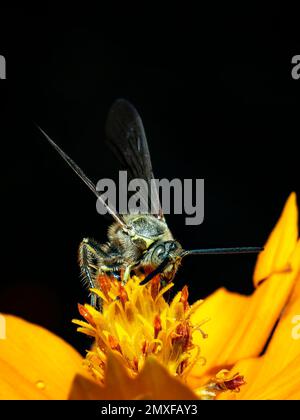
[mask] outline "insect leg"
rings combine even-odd
[[[136,268],[139,267],[140,263],[139,262],[135,262],[135,263],[130,264],[126,266],[123,276],[122,281],[122,285],[125,285],[129,279],[131,271]]]
[[[122,285],[125,285],[127,282],[129,278],[130,274],[131,271],[134,265],[135,264],[130,264],[132,265],[128,265],[125,270],[124,273],[122,281]]]
[[[99,261],[106,256],[106,255],[101,248],[99,243],[92,239],[84,238],[80,244],[79,249],[79,263],[82,275],[85,282],[89,288],[97,288],[97,284],[95,278],[97,273]],[[91,305],[96,307],[97,303],[97,298],[95,294],[91,294]]]

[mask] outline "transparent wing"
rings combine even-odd
[[[128,171],[129,179],[137,178],[145,180],[148,186],[148,196],[143,196],[142,198],[145,204],[151,209],[151,213],[157,217],[163,220],[163,215],[159,199],[159,195],[156,185],[150,180],[154,179],[152,168],[151,159],[145,132],[141,118],[134,106],[124,99],[118,99],[112,106],[108,115],[106,126],[106,140],[108,145],[124,168]]]

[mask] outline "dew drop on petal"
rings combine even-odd
[[[44,382],[40,380],[35,383],[37,384],[35,384],[38,389],[41,390],[45,389],[46,386]]]

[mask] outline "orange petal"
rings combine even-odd
[[[170,374],[166,371],[164,367],[159,364],[154,358],[148,358],[145,364],[145,366],[140,376],[140,385],[144,384],[144,389],[145,395],[149,394],[150,399],[159,400],[161,399],[166,400],[191,400],[197,398],[195,394],[185,385],[181,382],[175,378],[170,376]]]
[[[296,194],[292,193],[289,197],[286,203],[282,213],[275,227],[271,233],[263,251],[259,254],[255,268],[253,281],[255,286],[267,278],[272,274],[289,268],[289,260],[295,248],[298,237],[298,216]]]
[[[275,376],[271,377],[266,385],[262,386],[251,393],[245,394],[245,398],[251,399],[268,400],[277,400],[300,399],[300,355]],[[260,370],[263,372],[263,369]]]
[[[241,389],[239,393],[234,396],[236,399],[263,400],[267,400],[300,399],[300,354],[296,358],[286,365],[284,369],[278,372],[274,364],[273,374],[270,375],[268,355],[261,356],[263,357],[242,360],[232,369],[232,373],[238,372],[245,376],[246,384]],[[232,395],[227,392],[220,396],[220,399],[231,399]]]
[[[193,367],[190,377],[190,382],[195,387],[201,375],[206,374],[210,376],[223,367],[229,367],[240,359],[258,356],[263,349],[280,314],[286,303],[293,288],[300,265],[300,244],[296,242],[298,233],[297,226],[297,211],[295,194],[291,194],[286,204],[282,215],[270,238],[267,243],[266,249],[259,259],[256,269],[256,280],[270,277],[250,296],[244,296],[229,292],[224,289],[220,289],[204,301],[191,318],[193,323],[197,324],[207,317],[211,320],[205,325],[205,331],[208,335],[208,339],[204,341],[196,331],[193,337],[194,343],[200,345],[202,356],[208,360],[204,368],[199,364]],[[289,266],[289,270],[283,270],[282,266]],[[201,381],[205,381],[208,377],[204,377]],[[277,252],[272,252],[274,247]]]
[[[93,382],[81,377],[76,378],[70,395],[70,399],[87,399],[110,400],[142,399],[157,400],[161,399],[172,400],[191,400],[197,398],[195,394],[185,385],[177,379],[171,376],[164,367],[159,364],[154,358],[147,358],[145,365],[141,373],[134,379],[129,376],[122,363],[114,354],[110,354],[108,358],[108,362],[106,374],[106,382],[104,386],[97,385]]]
[[[238,362],[231,373],[239,372],[246,377],[247,385],[242,387],[241,392],[237,398],[258,399],[291,399],[300,398],[300,297],[300,274],[298,274],[294,289],[287,305],[282,314],[269,345],[264,356],[254,359],[248,359]]]
[[[291,271],[273,275],[256,290],[252,296],[244,296],[229,292],[221,288],[205,300],[192,317],[192,322],[197,324],[202,319],[207,317],[211,320],[205,324],[205,331],[208,335],[207,340],[202,339],[199,333],[195,332],[193,338],[194,343],[200,346],[202,355],[207,361],[205,366],[195,365],[190,376],[190,383],[197,384],[200,376],[206,374],[210,376],[223,367],[229,367],[241,359],[257,356],[261,353],[288,299],[295,282],[296,275],[295,271]]]
[[[205,340],[199,332],[195,331],[193,335],[193,342],[200,347],[201,354],[206,360],[205,366],[195,365],[189,376],[189,383],[194,387],[199,387],[199,378],[204,382],[219,371],[227,361],[226,349],[229,341],[234,337],[241,318],[244,314],[249,301],[248,297],[229,292],[223,288],[216,291],[203,302],[191,317],[192,324],[197,324],[208,317],[209,321],[203,327],[208,336]],[[207,374],[208,378],[202,376]]]
[[[76,373],[82,370],[82,358],[71,346],[47,330],[16,317],[5,314],[6,339],[0,339],[0,399],[66,399],[68,395],[70,387]]]
[[[72,400],[102,400],[101,396],[103,391],[103,387],[91,379],[89,379],[85,376],[78,374],[74,379],[70,392],[68,399]]]
[[[267,356],[270,363],[270,368],[273,372],[275,367],[277,372],[279,372],[285,368],[290,362],[300,355],[300,275],[298,275],[297,282],[296,284],[290,300],[282,315],[279,323],[275,331],[267,350]]]

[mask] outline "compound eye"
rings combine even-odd
[[[153,253],[153,258],[159,261],[163,259],[165,252],[165,246],[163,245],[158,245],[160,246],[156,247]]]
[[[161,245],[157,247],[155,251],[156,255],[158,256],[164,253],[165,251],[165,247],[162,245]]]

